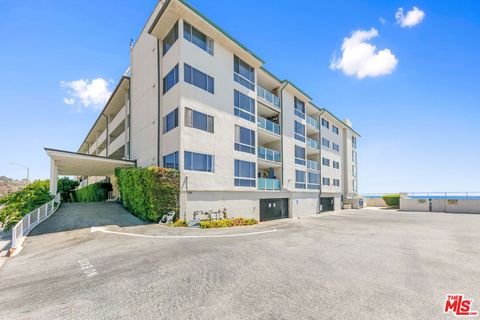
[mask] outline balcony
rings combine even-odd
[[[315,149],[319,149],[319,145],[317,141],[313,139],[307,137],[307,146]]]
[[[316,129],[319,129],[319,122],[312,117],[308,116],[307,115],[306,120],[307,124]]]
[[[257,86],[257,96],[268,102],[278,108],[280,108],[280,101],[279,97],[275,95],[271,92],[264,88],[258,85]]]
[[[263,160],[275,162],[280,163],[281,161],[281,153],[278,151],[266,148],[259,146],[258,149],[258,158]]]
[[[259,178],[258,179],[258,190],[281,190],[281,186],[280,181],[279,179]]]
[[[257,123],[259,127],[265,130],[275,134],[278,135],[280,135],[280,126],[277,124],[260,116],[258,116],[257,119]]]
[[[307,168],[311,170],[319,171],[320,167],[318,162],[317,161],[307,160]]]

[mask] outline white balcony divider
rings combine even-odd
[[[22,244],[29,232],[35,228],[39,224],[45,220],[49,217],[56,211],[59,206],[61,201],[59,192],[51,201],[34,210],[25,216],[12,228],[11,238],[12,237],[11,243],[11,247],[14,249],[20,248]]]
[[[125,131],[124,131],[110,143],[109,148],[109,155],[111,155],[112,154],[123,146],[125,145]]]
[[[110,120],[109,127],[109,131],[110,133],[113,132],[120,123],[125,121],[125,107],[124,105],[114,118]]]

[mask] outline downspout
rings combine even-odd
[[[284,155],[284,128],[284,123],[283,98],[283,92],[284,88],[288,85],[284,82],[281,86],[280,91],[280,100],[281,120],[281,124],[280,122],[281,128],[281,145],[282,165],[282,186],[285,182],[284,163],[285,156]]]
[[[161,40],[157,39],[157,94],[158,98],[157,113],[157,166],[161,167],[160,166],[160,140],[161,130],[160,126],[161,116],[160,112],[161,110],[160,106],[161,94],[161,76],[160,71],[161,73],[160,62],[161,57],[160,52],[160,41]]]
[[[106,120],[106,152],[105,154],[106,156],[107,159],[109,155],[108,151],[109,143],[110,143],[109,138],[109,120],[108,116],[106,116],[102,111],[102,116],[104,116]]]
[[[323,184],[322,169],[323,164],[322,153],[322,145],[323,147],[322,140],[322,133],[321,135],[322,127],[321,118],[322,114],[327,110],[323,109],[319,115],[319,162],[319,170],[320,178],[319,185],[320,183],[319,195],[320,207],[321,205],[321,200]]]

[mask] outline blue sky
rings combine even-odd
[[[480,71],[480,2],[472,0],[440,1],[375,1],[357,0],[339,3],[331,1],[313,1],[243,0],[242,6],[256,10],[243,10],[237,1],[208,1],[193,0],[189,2],[268,62],[264,65],[280,78],[287,78],[312,96],[317,105],[328,108],[341,118],[349,117],[362,137],[359,142],[359,192],[426,191],[480,191],[480,142],[480,82],[478,78]],[[137,37],[157,0],[117,1],[0,0],[0,71],[0,174],[17,178],[24,176],[24,169],[8,164],[13,161],[30,165],[32,178],[46,178],[49,174],[49,160],[43,150],[45,146],[76,151],[100,110],[92,104],[86,107],[75,97],[73,105],[65,104],[71,81],[80,80],[104,79],[110,91],[129,64],[129,39]],[[333,53],[342,62],[342,42],[358,30],[371,32],[374,27],[377,32],[349,46],[354,55],[359,43],[365,48],[376,47],[369,65],[363,62],[343,60],[344,65],[333,71],[330,67]],[[395,15],[400,7],[404,8],[404,25],[413,21],[406,14],[415,6],[425,14],[415,26],[407,27],[397,23]],[[367,76],[359,79],[360,70],[366,71]],[[383,58],[374,58],[383,49]]]

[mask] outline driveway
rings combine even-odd
[[[463,293],[468,299],[474,299],[474,310],[480,310],[480,215],[363,210],[347,210],[332,214],[263,223],[257,226],[223,230],[193,230],[168,228],[156,225],[144,225],[118,205],[109,204],[84,210],[81,203],[75,210],[63,207],[26,240],[24,250],[6,263],[0,271],[1,319],[223,319],[442,319],[444,299],[447,293]],[[61,232],[62,219],[71,221],[70,226],[81,229]],[[91,225],[99,228],[91,232]]]

